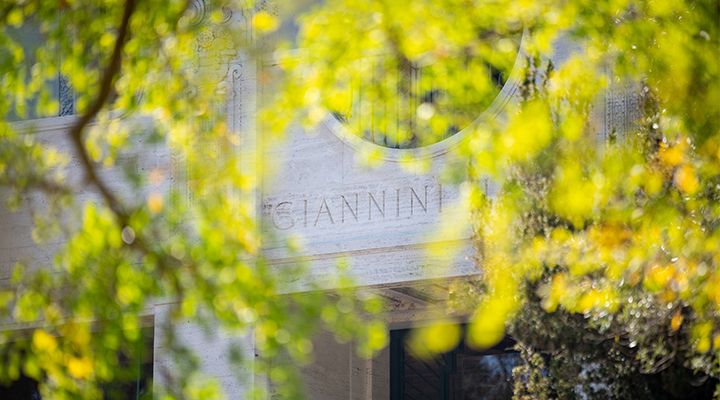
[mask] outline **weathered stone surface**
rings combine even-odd
[[[442,170],[452,158],[452,148],[468,136],[461,132],[437,144],[421,149],[395,149],[383,148],[348,134],[339,122],[331,117],[309,132],[296,128],[290,130],[284,144],[262,149],[262,133],[255,129],[256,91],[255,63],[239,60],[220,66],[211,60],[219,76],[215,83],[226,98],[229,128],[242,135],[239,155],[245,172],[257,175],[257,159],[271,166],[273,170],[260,178],[261,186],[253,195],[263,231],[268,235],[263,251],[279,275],[292,264],[303,263],[309,266],[309,275],[288,283],[285,290],[306,290],[312,284],[327,288],[334,287],[337,263],[346,263],[359,286],[401,286],[428,279],[478,274],[467,215],[460,206],[462,186],[444,181]],[[329,334],[321,334],[316,340],[317,362],[304,370],[306,387],[312,399],[387,399],[389,361],[386,353],[371,361],[359,360],[349,344],[337,344]],[[252,338],[236,338],[216,332],[210,336],[188,320],[177,326],[180,339],[199,355],[205,373],[220,380],[228,397],[241,399],[255,378],[250,370],[238,370],[227,358],[227,345],[234,343],[240,345],[248,357],[254,356]],[[32,240],[32,221],[27,208],[13,214],[2,208],[0,212],[0,286],[8,286],[11,266],[21,260],[40,267],[49,266],[61,240],[38,247]],[[627,131],[637,119],[641,98],[635,87],[612,87],[595,111],[598,136],[604,138]],[[33,122],[40,136],[48,143],[71,152],[62,134],[74,122],[74,117],[60,117]],[[138,142],[134,144],[142,157],[138,169],[172,171],[176,162],[167,151]],[[156,384],[163,384],[162,367],[173,367],[157,328],[154,351]],[[517,82],[510,79],[496,101],[483,115],[496,116],[516,96]],[[401,298],[390,320],[408,325],[408,320],[421,316],[415,304],[403,303]],[[109,170],[102,174],[121,195],[125,189],[118,171]],[[427,162],[427,170],[420,172],[401,163],[406,156],[419,157]],[[160,300],[150,311],[158,328],[166,316],[167,306]],[[69,180],[76,184],[80,181],[78,160],[70,160]],[[557,49],[557,62],[566,59],[574,47],[560,43]],[[441,222],[449,222],[457,227],[441,238],[436,235]],[[374,168],[366,168],[360,161],[369,153],[377,153]],[[426,248],[432,243],[454,251],[445,254],[429,253]],[[177,182],[171,179],[159,187],[145,189],[163,191]],[[83,192],[81,199],[97,202],[97,196]],[[287,240],[300,244],[297,249],[289,250]]]

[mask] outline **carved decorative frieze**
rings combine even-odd
[[[644,98],[641,85],[633,83],[611,85],[607,90],[605,95],[604,110],[604,135],[605,140],[610,140],[621,139],[632,131],[637,128],[642,117]]]

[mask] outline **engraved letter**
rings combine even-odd
[[[439,213],[442,213],[443,199],[443,191],[442,184],[438,184],[438,193],[439,199],[438,197],[439,203]]]
[[[308,204],[308,200],[306,199],[302,201],[304,201],[304,213],[303,226],[306,227],[307,227],[307,216]]]
[[[425,213],[427,213],[427,193],[428,185],[424,186],[424,195],[425,203],[422,202],[417,194],[412,187],[411,189],[410,187],[411,192],[410,205],[410,214],[413,215],[414,211],[414,203],[416,199],[418,203]]]
[[[358,214],[357,216],[358,208],[359,196],[356,192],[355,197],[355,207],[354,211],[353,209],[346,199],[344,195],[341,195],[342,204],[341,205],[341,223],[344,223],[345,219],[345,214],[344,212],[346,205],[350,212],[356,221],[358,221]]]
[[[396,189],[396,217],[399,218],[400,214],[400,188]]]
[[[385,190],[382,191],[382,209],[374,197],[372,193],[368,192],[368,221],[372,220],[372,205],[374,204],[380,214],[381,214],[384,220],[385,217]]]
[[[289,229],[293,227],[295,223],[292,213],[292,202],[284,201],[285,202],[278,203],[274,210],[272,214],[272,220],[273,224],[277,229],[281,230],[285,230]]]
[[[334,221],[329,208],[327,204],[326,200],[323,196],[322,201],[322,203],[318,211],[314,224],[314,226],[317,226],[320,218],[321,214],[326,213],[329,218],[331,223],[334,224]],[[324,207],[325,211],[322,211]]]

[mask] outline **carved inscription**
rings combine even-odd
[[[356,224],[405,219],[433,213],[437,214],[442,212],[444,197],[442,184],[428,182],[414,185],[367,189],[340,191],[336,194],[307,194],[265,199],[263,203],[263,210],[270,227],[277,230],[308,229],[347,224]]]

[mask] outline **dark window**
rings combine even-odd
[[[431,359],[421,359],[413,357],[405,348],[405,339],[410,330],[396,330],[391,332],[390,355],[390,400],[511,400],[513,391],[512,369],[521,363],[520,355],[512,349],[514,342],[508,338],[493,348],[481,351],[471,349],[463,343],[451,351]]]
[[[153,355],[153,328],[146,328],[142,330],[143,340],[139,343],[141,348],[137,349],[136,359],[132,361],[124,354],[119,355],[121,371],[116,371],[116,377],[113,382],[102,386],[103,396],[103,400],[141,400],[152,399]]]
[[[8,385],[0,385],[0,399],[17,400],[40,400],[41,398],[38,389],[38,383],[33,379],[26,376],[21,376],[19,379]]]

